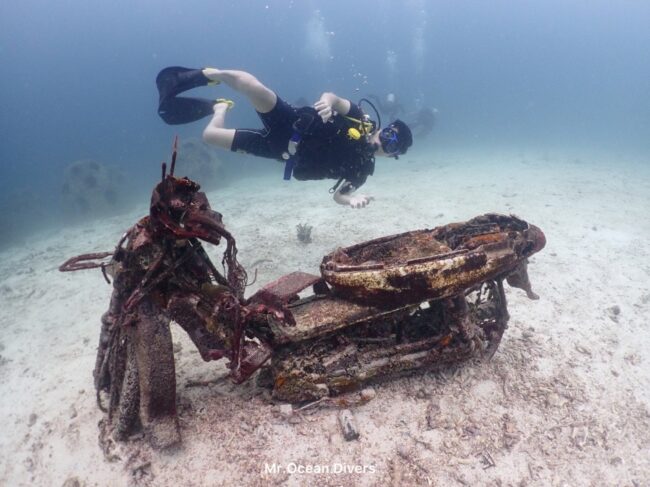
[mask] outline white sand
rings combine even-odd
[[[96,407],[92,376],[101,315],[107,307],[111,290],[97,270],[63,274],[56,269],[66,258],[83,252],[111,250],[123,232],[144,213],[146,205],[131,214],[57,232],[0,254],[0,412],[4,421],[0,441],[0,485],[85,486],[154,485],[527,485],[650,485],[650,170],[613,156],[603,159],[493,153],[480,156],[453,154],[403,157],[403,171],[391,169],[392,161],[382,161],[364,189],[377,198],[367,210],[353,210],[335,206],[327,192],[330,182],[283,183],[279,167],[277,180],[252,179],[209,194],[212,207],[222,212],[227,226],[238,240],[240,261],[246,266],[262,258],[257,283],[249,290],[296,269],[317,273],[321,257],[332,249],[374,237],[466,219],[490,211],[515,214],[541,227],[547,235],[547,248],[533,258],[528,271],[540,301],[529,301],[521,290],[508,289],[511,324],[494,359],[488,364],[471,363],[446,373],[420,375],[375,386],[376,398],[354,410],[361,434],[358,441],[344,442],[337,423],[337,409],[325,408],[283,419],[252,382],[239,387],[224,381],[201,387],[186,387],[189,381],[214,379],[226,373],[223,363],[204,363],[180,328],[173,326],[183,448],[174,453],[159,453],[134,440],[118,450],[121,460],[107,463],[99,447],[97,423],[103,415]],[[286,472],[293,464],[313,468],[340,464],[366,466],[367,473],[300,474]],[[299,222],[314,225],[312,245],[297,242],[295,227]],[[280,473],[265,472],[265,463],[280,465]],[[143,203],[149,200],[149,187],[142,192]]]

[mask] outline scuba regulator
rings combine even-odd
[[[351,140],[359,140],[363,136],[368,136],[381,127],[381,119],[379,113],[374,105],[367,98],[362,98],[359,102],[359,108],[361,108],[361,103],[365,102],[371,106],[375,112],[378,121],[377,123],[372,120],[369,115],[365,114],[359,119],[346,116],[345,118],[355,123],[357,126],[350,127],[347,131],[347,137]]]

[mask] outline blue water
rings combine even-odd
[[[415,140],[415,147],[437,150],[479,150],[500,147],[566,148],[616,154],[629,153],[647,161],[650,154],[650,3],[641,1],[415,1],[211,1],[179,2],[167,0],[62,1],[25,0],[0,4],[0,169],[0,246],[17,242],[36,229],[59,224],[64,169],[73,161],[89,158],[121,169],[131,197],[146,201],[162,160],[168,159],[172,136],[199,137],[205,121],[178,127],[167,126],[156,116],[157,94],[154,83],[157,72],[166,65],[211,66],[248,70],[290,102],[302,97],[314,101],[324,89],[356,101],[364,95],[394,93],[409,114],[424,107],[436,109],[436,128],[425,140]],[[253,111],[243,99],[225,88],[217,88],[238,103],[228,120],[229,126],[260,126]],[[241,165],[237,154],[220,154],[231,170],[269,171],[269,177],[280,179],[278,164]]]

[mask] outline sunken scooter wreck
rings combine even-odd
[[[126,232],[112,252],[79,255],[67,261],[60,268],[61,272],[100,267],[107,281],[112,277],[113,292],[108,310],[103,317],[94,375],[99,407],[107,413],[106,426],[116,439],[124,439],[141,427],[154,447],[165,448],[181,441],[176,408],[175,364],[170,329],[171,320],[184,328],[205,361],[226,359],[232,381],[242,383],[263,367],[274,398],[292,402],[316,400],[356,389],[369,382],[456,363],[478,356],[491,357],[497,350],[509,318],[503,282],[522,289],[535,300],[527,275],[527,258],[545,247],[543,231],[514,216],[486,214],[464,222],[384,237],[334,251],[323,258],[319,276],[297,271],[268,284],[246,299],[247,272],[238,262],[235,238],[229,233],[196,182],[175,176],[176,143],[168,173],[163,163],[162,180],[153,191],[149,213]],[[221,271],[210,261],[203,244],[218,245],[225,240]]]

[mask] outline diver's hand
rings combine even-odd
[[[351,195],[349,198],[348,205],[353,208],[363,208],[367,206],[370,202],[370,201],[374,200],[374,197],[360,194],[356,195]]]
[[[367,206],[369,202],[375,199],[374,197],[361,194],[354,194],[350,191],[355,191],[356,187],[344,179],[339,188],[334,192],[333,197],[334,201],[340,205],[349,206],[353,208],[363,208]],[[340,192],[345,190],[345,193]]]
[[[314,105],[314,107],[323,121],[323,122],[327,122],[331,118],[333,114],[333,110],[332,105],[328,102],[320,98]]]

